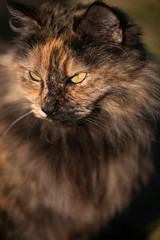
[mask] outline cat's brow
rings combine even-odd
[[[59,37],[59,39],[55,40],[51,43],[51,45],[49,49],[50,53],[49,54],[47,67],[48,71],[48,74],[50,74],[54,68],[54,71],[64,71],[64,73],[67,77],[68,76],[67,73],[68,73],[67,69],[68,63],[67,65],[68,60],[68,56],[67,51],[64,47],[63,43],[63,39],[62,41]]]
[[[59,37],[58,39],[54,39],[51,43],[48,44],[47,49],[46,66],[48,70],[49,70],[52,63],[52,59],[55,52],[56,52],[57,55],[58,51],[59,50],[60,50],[62,45],[62,41]]]
[[[59,55],[57,63],[57,70],[61,70],[63,68],[64,64],[65,60],[66,62],[67,56],[66,51],[64,50],[62,50]]]

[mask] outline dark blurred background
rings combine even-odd
[[[101,232],[98,237],[99,240],[121,240],[119,239],[128,240],[160,240],[160,132],[157,131],[157,142],[153,146],[153,151],[155,166],[155,172],[151,178],[149,183],[147,186],[143,186],[141,192],[133,194],[133,199],[129,207],[122,213],[117,215],[110,223],[108,228],[104,228]],[[142,26],[143,36],[143,40],[147,47],[155,56],[160,64],[160,0],[107,0],[106,3],[120,8],[135,18],[137,23]],[[6,42],[13,39],[14,33],[10,30],[8,22],[8,12],[6,8],[4,0],[0,0],[0,41],[4,41]],[[18,0],[26,4],[33,4],[35,5],[44,2],[44,0]],[[68,0],[69,3],[76,2],[87,3],[93,1],[77,0]]]

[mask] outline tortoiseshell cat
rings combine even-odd
[[[37,8],[26,6],[12,2],[8,3],[12,18],[11,27],[20,34],[14,45],[7,53],[0,56],[0,79],[1,83],[0,94],[1,100],[0,131],[1,135],[0,144],[0,239],[11,240],[60,240],[89,239],[91,233],[95,232],[117,212],[123,209],[129,202],[133,188],[137,189],[141,181],[145,182],[152,169],[150,154],[151,141],[154,137],[152,130],[156,119],[160,111],[160,81],[156,67],[141,41],[139,27],[129,17],[119,10],[108,6],[98,1],[90,5],[63,5],[52,3],[46,3]]]

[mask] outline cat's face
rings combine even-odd
[[[63,39],[59,38],[60,39],[54,39],[41,46],[38,46],[30,51],[25,61],[21,61],[21,66],[18,77],[20,81],[21,90],[25,95],[27,99],[31,102],[32,109],[36,116],[40,118],[47,118],[55,120],[59,120],[63,122],[70,121],[70,122],[79,120],[89,115],[95,106],[95,102],[105,93],[108,87],[104,81],[103,76],[100,77],[100,71],[93,69],[82,62],[80,62],[76,56],[64,43]]]
[[[11,26],[16,30],[20,32],[20,50],[18,47],[18,66],[17,74],[21,91],[31,104],[31,107],[36,117],[59,121],[66,124],[71,124],[79,122],[89,116],[94,112],[99,113],[101,110],[103,100],[112,88],[113,93],[113,85],[120,84],[117,75],[125,75],[126,68],[121,70],[121,64],[120,55],[126,55],[122,45],[123,37],[123,33],[121,24],[119,19],[113,11],[103,3],[94,2],[91,6],[66,7],[50,4],[46,4],[39,8],[27,8],[19,4],[12,3],[10,7],[11,12],[22,22],[21,26]],[[118,102],[115,95],[109,99]],[[133,69],[133,65],[129,68]]]

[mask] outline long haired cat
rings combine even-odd
[[[0,99],[0,135],[0,239],[11,240],[62,240],[89,239],[90,234],[94,234],[104,223],[108,222],[115,213],[122,210],[129,202],[133,188],[138,190],[139,182],[146,182],[152,169],[150,153],[151,142],[154,137],[153,129],[160,112],[160,81],[156,67],[141,41],[141,33],[139,28],[132,19],[118,9],[108,6],[104,3],[97,1],[90,5],[62,5],[51,2],[45,3],[38,7],[32,7],[10,1],[8,4],[12,17],[10,22],[13,29],[19,33],[14,44],[10,48],[7,53],[0,56]]]

